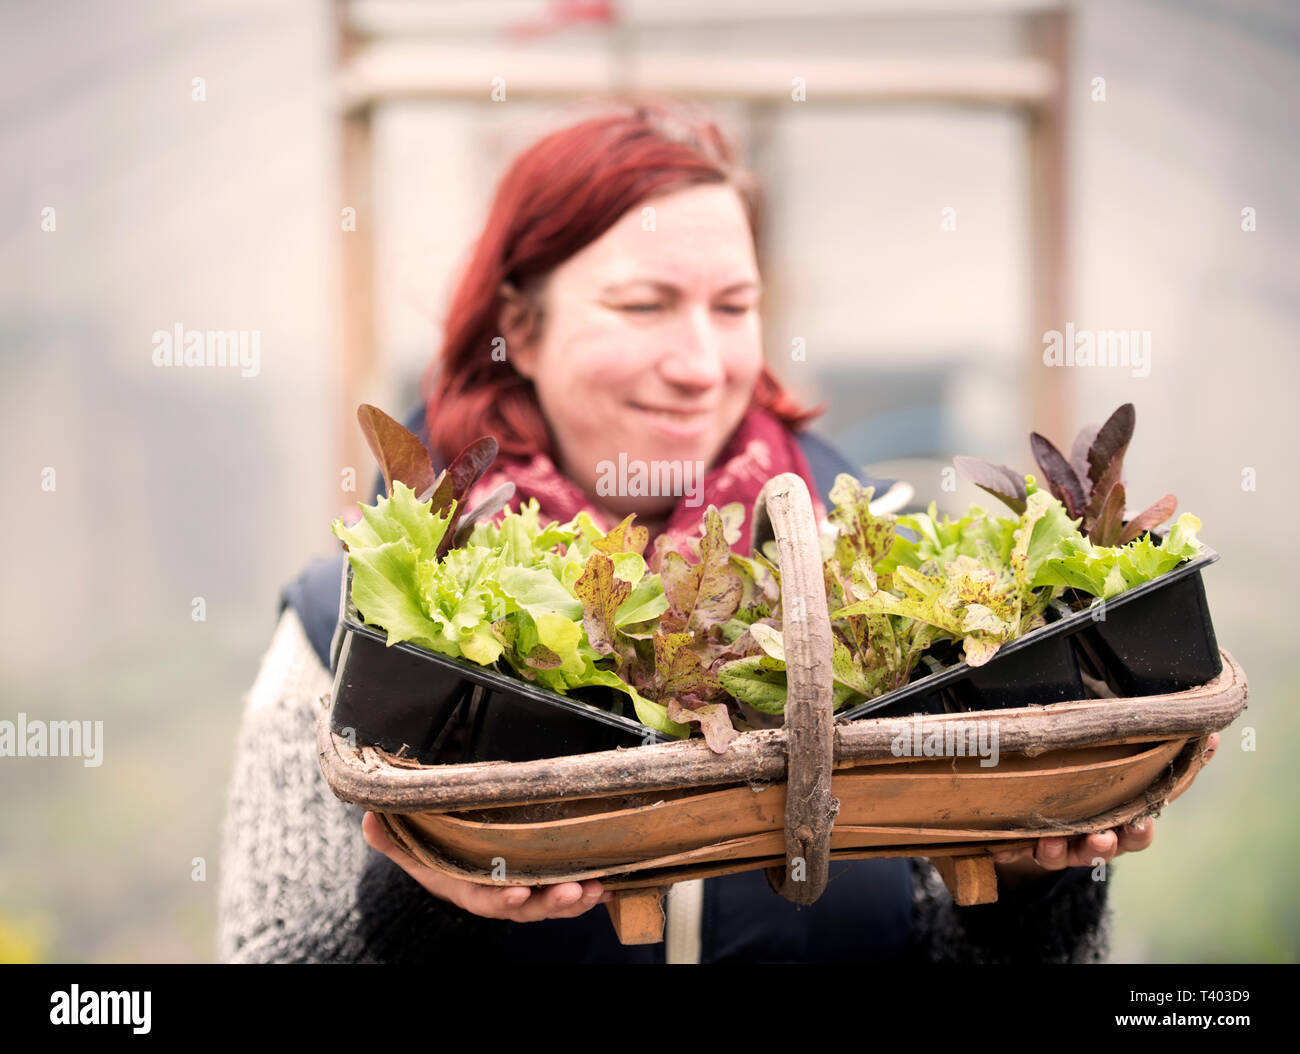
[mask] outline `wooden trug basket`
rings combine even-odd
[[[1203,765],[1208,735],[1229,725],[1246,708],[1247,684],[1243,670],[1225,650],[1222,673],[1213,682],[1179,693],[1133,698],[1089,698],[1042,707],[836,722],[831,709],[831,630],[815,521],[807,488],[799,476],[786,472],[765,484],[754,509],[754,537],[775,536],[780,559],[789,698],[784,727],[740,733],[720,756],[699,739],[534,761],[427,766],[368,747],[355,748],[330,730],[329,696],[323,697],[316,734],[322,771],[336,797],[376,812],[393,841],[430,868],[479,884],[530,885],[597,878],[615,894],[607,908],[622,943],[651,943],[663,940],[663,896],[674,882],[763,868],[775,891],[797,904],[811,904],[823,893],[831,860],[924,855],[934,862],[958,905],[986,903],[998,898],[993,852],[1032,846],[1039,837],[1105,830],[1159,812],[1187,788]],[[999,764],[986,768],[971,747],[966,756],[896,757],[892,747],[901,734],[924,738],[953,724],[967,734],[980,721],[997,728]]]

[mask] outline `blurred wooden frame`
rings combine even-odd
[[[744,4],[711,6],[672,0],[623,6],[611,0],[604,29],[610,42],[606,55],[568,56],[563,64],[526,49],[510,50],[511,98],[566,100],[590,99],[604,92],[647,91],[702,101],[744,102],[757,128],[789,99],[789,62],[777,54],[736,56],[702,65],[672,56],[637,54],[628,35],[635,29],[785,21],[867,16],[883,20],[938,15],[1001,15],[1022,21],[1029,46],[1024,56],[991,58],[946,55],[924,58],[819,61],[807,106],[949,105],[1014,111],[1025,119],[1028,141],[1031,317],[1026,321],[1026,416],[1034,430],[1054,436],[1070,432],[1064,385],[1042,367],[1038,334],[1058,328],[1066,316],[1067,262],[1066,127],[1070,14],[1063,3],[1008,0],[971,5],[931,0],[903,3],[896,0],[745,0]],[[357,228],[342,240],[336,432],[340,465],[359,467],[370,463],[355,417],[356,405],[370,398],[377,362],[374,284],[372,117],[384,103],[411,99],[484,101],[491,84],[483,71],[508,50],[505,31],[549,14],[543,0],[495,0],[490,4],[451,0],[433,3],[392,0],[333,0],[336,45],[333,84],[338,134],[340,202],[356,209]],[[468,31],[501,31],[501,44],[459,48],[450,54],[437,35]]]

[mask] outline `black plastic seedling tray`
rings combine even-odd
[[[387,646],[387,632],[364,624],[351,599],[351,569],[345,559],[340,618],[331,648],[331,663],[335,671],[332,694],[331,727],[336,734],[432,765],[480,761],[524,761],[672,741],[637,721],[628,696],[601,686],[564,696],[494,669],[445,656],[406,642]]]
[[[1106,680],[1109,687],[1122,697],[1178,692],[1212,680],[1222,671],[1222,661],[1200,571],[1220,556],[1210,549],[1201,556],[1082,615],[1087,620],[1073,640],[1086,667]]]
[[[908,685],[836,715],[842,719],[1023,707],[1084,698],[1080,667],[1102,680],[1119,696],[1129,697],[1182,691],[1213,680],[1223,668],[1200,572],[1221,557],[1207,545],[1201,555],[1144,584],[1091,608],[1075,612],[1058,604],[1049,614],[1049,624],[1001,647],[991,661],[975,669],[960,661],[914,679]],[[1084,599],[1071,590],[1062,599]],[[955,660],[957,651],[949,646],[947,655]],[[942,660],[942,648],[931,648]],[[936,709],[936,697],[945,705]]]

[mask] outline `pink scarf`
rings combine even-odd
[[[745,509],[740,538],[731,546],[734,552],[748,557],[753,507],[760,489],[772,476],[791,471],[804,478],[811,496],[816,523],[821,524],[827,512],[819,497],[816,482],[793,432],[770,412],[752,405],[705,476],[700,503],[687,506],[687,495],[679,498],[662,532],[662,543],[653,533],[644,555],[654,568],[659,560],[650,558],[667,546],[685,554],[691,551],[685,542],[700,535],[700,523],[709,505],[720,507],[732,502],[741,502]],[[618,523],[590,504],[590,499],[575,482],[562,475],[548,456],[538,452],[528,459],[499,457],[481,480],[472,488],[465,504],[472,509],[504,482],[513,481],[517,489],[509,505],[516,509],[530,498],[538,499],[543,521],[566,522],[585,508],[601,528],[608,531]]]

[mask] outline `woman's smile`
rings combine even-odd
[[[672,437],[685,439],[696,438],[705,434],[713,424],[716,411],[713,407],[694,409],[671,408],[664,406],[650,406],[633,402],[632,407],[652,427]]]

